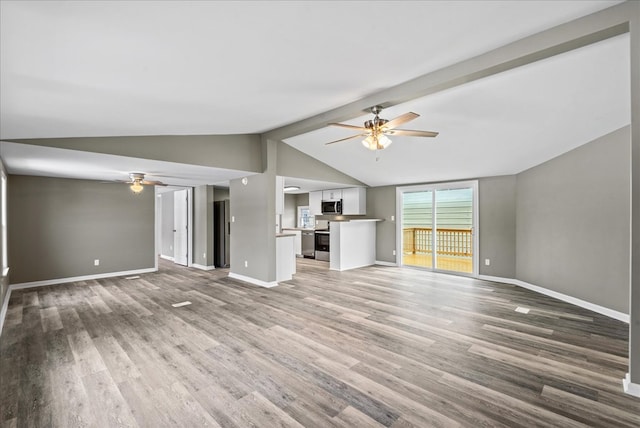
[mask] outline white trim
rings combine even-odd
[[[161,253],[160,258],[173,262],[175,261],[174,257],[170,256],[162,255]]]
[[[206,271],[210,271],[215,269],[215,267],[213,266],[207,266],[195,263],[190,266],[190,267],[195,268]]]
[[[155,272],[158,270],[154,268],[148,268],[144,269],[132,270],[128,271],[112,272],[99,274],[71,277],[37,281],[9,285],[10,290],[22,289],[36,287],[81,281],[98,279],[121,276],[128,276],[146,273]]]
[[[477,278],[479,274],[479,236],[480,232],[479,223],[479,183],[477,179],[471,180],[436,183],[428,183],[416,185],[404,186],[400,186],[396,187],[396,249],[403,248],[402,217],[402,197],[404,192],[425,191],[431,191],[433,200],[433,221],[436,222],[437,214],[435,200],[437,190],[457,189],[472,188],[473,194],[472,205],[473,209],[472,230],[473,259],[473,273],[464,275],[474,278]],[[404,266],[402,262],[402,251],[396,251],[396,266]],[[437,269],[427,268],[428,271],[447,273],[459,274],[462,272],[448,271]],[[432,233],[432,247],[436,248],[436,235]]]
[[[623,322],[630,323],[630,315],[617,311],[561,293],[538,286],[519,280],[515,279],[483,275],[479,275],[478,279],[510,284],[522,287],[563,301],[601,314],[618,320]]]
[[[638,397],[640,397],[640,384],[631,382],[629,373],[628,372],[623,380],[622,380],[624,392],[627,394],[632,395]]]
[[[5,296],[5,299],[3,303],[2,307],[0,311],[0,336],[2,333],[2,331],[7,311],[8,311],[8,305],[11,295],[11,288],[10,285]]]
[[[397,263],[376,260],[375,263],[375,265],[388,266],[396,267],[398,266]]]
[[[365,267],[374,266],[371,264],[367,264],[369,263],[366,264],[350,266],[346,268],[341,268],[329,267],[329,270],[334,271],[341,271],[339,272],[345,271],[362,268]]]
[[[279,284],[275,281],[271,282],[267,282],[250,277],[230,272],[227,277],[234,279],[249,283],[255,285],[267,288],[271,288],[276,286]]]

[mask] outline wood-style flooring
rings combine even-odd
[[[136,427],[455,427],[580,427],[640,427],[640,399],[623,394],[621,380],[627,370],[628,325],[518,287],[404,268],[378,266],[343,272],[328,271],[328,263],[299,259],[295,279],[268,290],[227,278],[227,270],[203,271],[185,268],[161,261],[159,273],[146,274],[137,279],[114,278],[13,291],[0,344],[0,427]],[[191,305],[175,308],[172,304],[190,300]],[[527,315],[514,310],[518,307],[531,309]]]

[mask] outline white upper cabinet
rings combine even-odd
[[[321,191],[316,191],[312,192],[309,192],[309,210],[311,216],[321,215],[322,213],[321,200],[322,202],[323,192]]]
[[[326,190],[322,191],[322,200],[329,201],[336,201],[342,199],[343,199],[343,189],[335,189],[333,190]]]
[[[366,188],[346,188],[342,190],[342,207],[344,215],[366,215]]]

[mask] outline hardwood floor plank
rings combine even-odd
[[[107,370],[103,370],[82,376],[82,380],[90,402],[93,415],[95,415],[96,420],[99,425],[113,427],[139,427],[129,407]]]
[[[60,364],[50,371],[53,386],[55,384],[55,389],[53,392],[53,426],[60,427],[95,427],[99,426],[89,405],[89,401],[79,370],[75,364]]]
[[[376,266],[343,272],[329,271],[325,262],[298,258],[295,278],[270,290],[228,278],[228,270],[200,271],[160,261],[160,271],[129,280],[122,277],[83,281],[12,292],[0,342],[0,426],[150,426],[219,426],[233,428],[277,426],[340,427],[413,427],[452,426],[497,427],[575,426],[634,427],[639,426],[640,400],[621,392],[621,380],[628,367],[628,325],[519,287],[410,269]],[[527,316],[513,311],[518,305],[532,309]],[[175,309],[173,303],[189,300],[193,304]]]
[[[62,322],[59,314],[57,309],[54,305],[53,307],[45,308],[40,310],[40,313],[43,331],[46,332],[61,329],[63,328]]]
[[[356,409],[348,405],[341,413],[334,417],[334,421],[339,421],[341,426],[344,426],[345,428],[356,427],[383,428],[383,425],[370,418],[366,415],[360,412]]]
[[[91,338],[87,332],[83,330],[83,332],[74,333],[67,336],[71,350],[83,376],[90,375],[107,369],[102,359]]]
[[[242,419],[247,419],[251,421],[252,426],[261,427],[270,427],[277,426],[285,428],[303,428],[303,426],[290,416],[257,392],[252,392],[238,401],[238,412],[242,414]]]

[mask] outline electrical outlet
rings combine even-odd
[[[396,250],[393,250],[392,253],[393,256],[397,255],[396,254]]]
[[[170,246],[170,250],[173,250],[173,246],[171,244]]]
[[[486,266],[490,266],[490,259],[486,258],[485,260],[485,264]]]
[[[203,253],[203,259],[206,259],[206,253],[207,252]]]
[[[235,221],[235,216],[231,216],[231,222],[234,223]]]
[[[99,266],[100,262],[99,259],[95,259],[94,262],[94,266]]]
[[[245,259],[244,264],[245,268],[249,267],[248,266],[248,261],[246,260]]]
[[[391,221],[395,221],[395,217],[393,214],[391,217]]]

